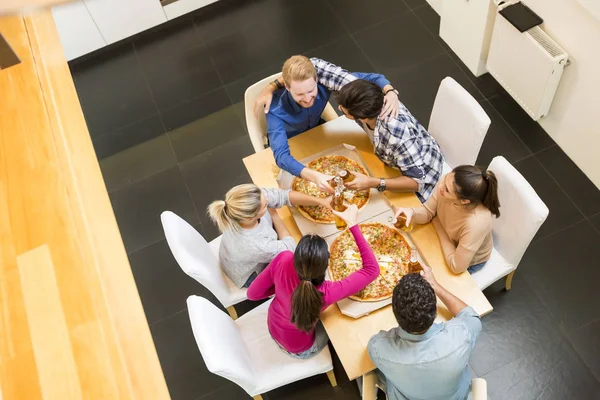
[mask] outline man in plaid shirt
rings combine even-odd
[[[381,111],[382,116],[393,115],[397,114],[399,107],[397,96],[388,80],[383,75],[372,73],[351,73],[339,67],[316,58],[309,59],[303,56],[293,56],[284,63],[282,76],[267,86],[258,98],[255,105],[258,113],[264,106],[268,131],[269,143],[278,166],[296,176],[300,176],[313,182],[323,191],[333,192],[328,182],[332,177],[308,168],[296,160],[290,153],[288,139],[313,128],[323,122],[321,116],[326,106],[332,91],[338,90],[348,83],[360,78],[373,83],[381,91],[387,91],[387,95],[383,96],[384,102]]]
[[[383,95],[379,88],[364,80],[358,79],[341,88],[339,92],[339,99],[340,109],[347,118],[354,120],[366,131],[374,146],[374,152],[383,163],[390,167],[398,168],[402,172],[402,176],[390,179],[376,178],[360,175],[346,186],[356,189],[376,188],[381,191],[385,190],[400,191],[414,191],[421,202],[425,202],[431,194],[442,173],[443,165],[443,156],[438,144],[435,140],[407,109],[401,102],[397,117],[381,118],[379,114],[383,106]]]

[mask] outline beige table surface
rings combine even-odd
[[[321,320],[350,380],[366,374],[375,368],[367,353],[367,345],[370,337],[381,330],[386,330],[398,326],[390,306],[358,319],[345,316],[340,311],[335,303],[322,313]],[[400,175],[398,170],[386,167],[373,153],[373,147],[364,131],[354,122],[344,117],[339,117],[289,140],[291,154],[297,159],[302,159],[331,147],[344,143],[356,146],[372,176],[391,177]],[[471,306],[482,316],[492,311],[492,306],[467,272],[455,276],[447,266],[435,228],[429,224],[414,227],[411,235],[421,255],[433,269],[435,277],[442,286]],[[271,149],[266,149],[242,159],[254,183],[262,187],[277,187],[276,177],[279,171],[275,163]],[[398,206],[415,207],[421,204],[414,193],[385,193],[392,205]],[[288,208],[281,208],[279,213],[289,231],[296,240],[300,240],[301,234]],[[438,321],[448,320],[451,316],[445,306],[438,299]]]

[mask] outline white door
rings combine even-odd
[[[440,36],[460,58],[476,77],[487,72],[486,64],[490,41],[497,8],[492,0],[443,0],[440,27]]]
[[[110,44],[118,41],[150,28],[166,22],[167,18],[159,0],[83,0],[106,42]]]
[[[67,60],[71,60],[107,45],[99,30],[82,1],[78,0],[70,3],[58,6],[52,8],[52,12],[62,45],[65,56]]]

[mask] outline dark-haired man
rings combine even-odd
[[[359,124],[368,135],[374,147],[374,152],[383,163],[390,167],[399,169],[403,176],[387,179],[365,176],[358,173],[356,179],[346,185],[350,188],[360,190],[371,188],[376,188],[380,191],[388,190],[395,191],[414,191],[421,202],[425,202],[429,197],[442,174],[443,164],[443,157],[438,144],[435,140],[399,100],[398,114],[383,119],[380,114],[383,107],[383,95],[379,87],[365,80],[358,79],[348,83],[339,89],[338,102],[341,110],[347,118],[354,120]]]
[[[379,371],[390,400],[419,399],[462,400],[468,397],[471,381],[468,362],[482,328],[479,316],[473,309],[439,285],[435,279],[430,268],[424,265],[422,275],[410,274],[403,277],[393,291],[392,306],[399,327],[386,332],[384,330],[370,339],[368,347],[370,356]],[[436,294],[455,318],[439,324],[433,324],[436,317]]]
[[[321,116],[329,100],[331,92],[339,89],[344,85],[358,78],[372,82],[382,94],[385,103],[380,110],[382,117],[396,115],[398,108],[397,93],[386,78],[382,74],[357,72],[351,73],[341,67],[320,59],[296,55],[285,61],[282,70],[282,76],[265,87],[255,102],[255,112],[259,113],[262,108],[266,114],[266,119],[269,142],[277,165],[295,176],[299,176],[315,183],[321,190],[333,193],[333,190],[328,183],[333,177],[308,168],[295,159],[290,153],[288,139],[317,126],[322,122]]]

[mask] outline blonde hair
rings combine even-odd
[[[295,55],[286,60],[282,69],[282,76],[285,83],[286,83],[289,87],[292,81],[303,81],[312,78],[317,79],[316,71],[310,59],[301,55]]]
[[[253,184],[243,184],[234,187],[227,192],[225,196],[225,200],[218,200],[211,203],[208,207],[207,211],[210,217],[218,227],[221,233],[228,229],[240,230],[240,222],[250,219],[255,218],[258,214],[262,207],[263,194],[260,188]]]

